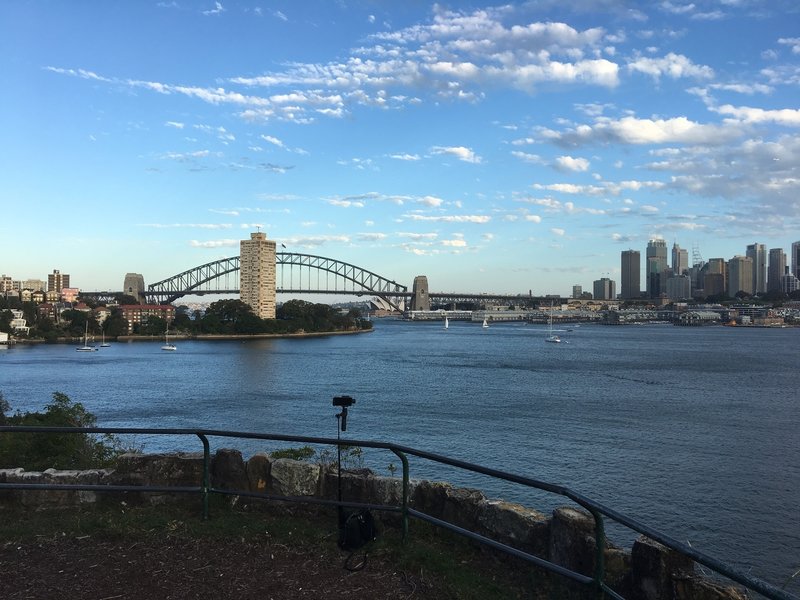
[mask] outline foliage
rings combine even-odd
[[[92,468],[107,466],[124,450],[117,439],[109,435],[101,435],[66,433],[13,433],[0,436],[0,468],[10,468],[23,467],[30,470]],[[49,427],[96,427],[96,417],[80,403],[72,402],[67,395],[54,391],[52,401],[46,406],[44,412],[30,412],[7,415],[10,405],[0,395],[0,424],[16,426]]]
[[[304,446],[300,448],[291,448],[279,449],[269,454],[274,459],[278,459],[285,458],[300,461],[305,461],[311,459],[316,453],[315,449],[309,446]]]

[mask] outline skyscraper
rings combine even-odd
[[[753,295],[753,262],[752,258],[738,255],[728,261],[728,295],[732,297],[736,296],[738,292],[743,292],[749,295]]]
[[[688,250],[679,248],[681,247],[676,243],[674,243],[672,249],[672,268],[673,274],[677,276],[682,275],[689,269],[688,260]]]
[[[646,253],[646,289],[648,298],[655,298],[665,292],[666,271],[668,266],[667,259],[667,246],[665,240],[661,239],[653,239],[648,242]]]
[[[752,285],[753,293],[757,294],[766,292],[767,274],[767,261],[766,248],[764,244],[755,243],[747,246],[746,256],[752,259],[753,263],[753,274],[752,272],[753,281]]]
[[[787,258],[785,253],[782,248],[774,248],[769,250],[768,276],[767,281],[767,291],[781,291],[782,287],[782,277],[784,276],[787,264]]]
[[[637,299],[641,296],[640,287],[640,279],[641,259],[640,252],[636,250],[627,250],[621,252],[621,299]]]
[[[250,240],[240,240],[240,299],[252,308],[255,315],[264,319],[274,319],[276,315],[276,241],[267,240],[265,233],[258,232],[250,234]]]
[[[791,250],[791,274],[800,280],[800,241],[792,243]]]
[[[593,297],[597,300],[614,300],[616,295],[616,290],[615,281],[605,277],[593,282]]]

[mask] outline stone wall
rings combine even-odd
[[[488,498],[479,490],[459,488],[443,482],[411,481],[409,485],[410,507],[591,577],[594,567],[594,520],[588,512],[572,507],[560,507],[548,515],[518,504]],[[634,543],[630,551],[609,544],[605,551],[606,583],[626,597],[638,600],[742,600],[746,597],[734,587],[720,585],[696,573],[692,560],[643,536]],[[338,482],[336,469],[288,459],[272,459],[268,454],[258,453],[245,462],[238,450],[218,450],[211,462],[211,484],[213,488],[296,497],[336,499]],[[178,486],[195,487],[202,485],[203,454],[128,454],[121,456],[115,470],[60,471],[28,472],[21,469],[0,469],[0,483]],[[17,506],[33,509],[77,506],[105,500],[118,503],[120,495],[89,491],[2,490],[0,494],[0,509]],[[402,479],[378,476],[367,470],[342,473],[342,497],[348,501],[400,506],[402,497]],[[184,494],[125,492],[124,501],[155,504],[185,500],[197,503],[197,496]],[[397,522],[396,514],[386,512],[382,519],[387,527]],[[242,496],[240,502],[264,502]]]

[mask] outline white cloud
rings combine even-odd
[[[800,38],[779,38],[778,43],[782,45],[786,45],[790,47],[793,54],[800,54]]]
[[[225,11],[223,5],[219,2],[215,2],[215,8],[203,11],[202,10],[202,14],[208,16],[213,15],[220,14]]]
[[[240,244],[240,240],[236,239],[224,239],[222,240],[213,240],[205,241],[191,240],[189,243],[190,246],[196,248],[221,248],[223,247],[238,248]]]
[[[279,139],[275,137],[261,134],[260,138],[267,142],[276,146],[280,148],[285,148],[284,143]]]
[[[590,166],[590,164],[588,160],[584,158],[576,158],[569,156],[560,156],[556,158],[555,165],[561,171],[584,172],[588,170]]]
[[[358,201],[342,200],[337,200],[333,199],[328,201],[328,203],[333,206],[348,208],[352,207],[355,208],[362,208],[366,205],[362,202]]]
[[[714,77],[714,70],[707,66],[694,64],[687,56],[670,53],[661,58],[654,58],[640,57],[628,63],[627,67],[630,72],[639,72],[650,76],[657,80],[664,76],[674,79],[686,77],[708,79]]]
[[[678,143],[711,145],[727,143],[740,136],[742,131],[734,125],[720,125],[700,124],[682,116],[666,119],[643,119],[630,116],[616,120],[601,118],[593,125],[581,125],[565,132],[546,130],[542,132],[543,137],[557,144],[569,146],[597,143],[616,143],[636,145]]]
[[[404,215],[405,218],[416,221],[430,221],[437,222],[460,223],[468,223],[483,224],[487,223],[491,220],[491,216],[481,215],[449,215],[435,216],[423,215],[414,213]]]
[[[426,196],[417,200],[417,202],[425,205],[431,207],[438,207],[442,205],[444,201],[440,198],[432,196]]]
[[[472,149],[461,146],[446,147],[436,146],[431,149],[431,153],[435,155],[446,155],[453,156],[462,161],[475,164],[479,164],[482,160],[481,157],[476,155]]]
[[[450,247],[462,248],[467,247],[467,242],[462,239],[451,239],[449,240],[442,240],[441,243],[442,245]]]
[[[181,223],[164,224],[154,223],[145,223],[138,226],[160,229],[185,228],[191,228],[215,230],[222,229],[230,229],[234,226],[230,224],[212,224],[190,223],[185,224]]]
[[[551,228],[550,230],[554,235],[559,236],[564,236],[566,232],[565,231],[564,229],[560,228]]]
[[[420,160],[421,156],[414,154],[410,154],[404,153],[406,154],[393,154],[389,157],[397,160],[408,161],[416,161]]]
[[[526,221],[532,222],[535,223],[541,223],[542,219],[541,216],[537,215],[525,215],[524,217]]]
[[[183,129],[185,125],[184,123],[172,121],[166,121],[165,126],[174,128],[179,129]]]
[[[736,119],[746,123],[774,123],[780,125],[796,127],[800,125],[800,109],[787,109],[767,110],[759,108],[747,107],[735,107],[731,105],[724,105],[712,110],[720,114],[733,116]]]

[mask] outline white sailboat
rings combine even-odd
[[[102,341],[100,347],[110,347],[110,343],[105,342],[104,335],[104,330],[102,333]]]
[[[545,342],[554,343],[561,343],[560,336],[553,334],[553,307],[551,303],[551,309],[549,315],[549,335],[545,338]]]
[[[444,329],[448,329],[449,327],[449,323],[447,315],[445,315],[444,322]]]
[[[88,345],[88,321],[86,322],[84,340],[83,346],[76,348],[76,351],[83,352],[91,352],[98,351],[97,347]]]
[[[488,323],[487,318],[484,318],[482,326],[482,328],[489,328],[489,324]]]
[[[177,349],[176,345],[173,344],[169,342],[168,331],[168,327],[165,332],[165,343],[160,347],[164,351],[176,351]]]

